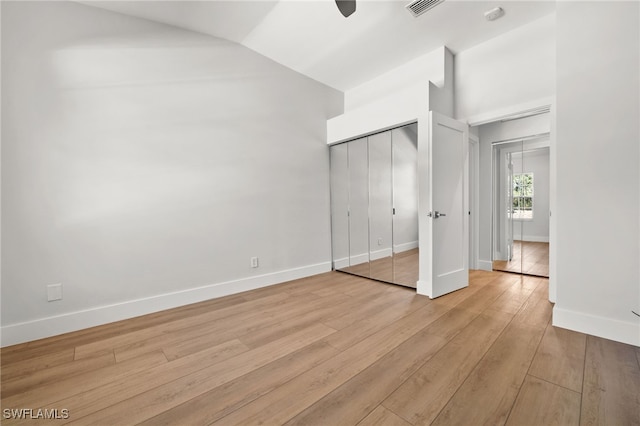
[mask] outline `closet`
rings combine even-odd
[[[331,205],[333,269],[377,280],[415,288],[418,278],[418,191],[417,168],[417,126],[415,123],[340,144],[330,146],[331,172]]]
[[[492,160],[493,198],[492,202],[493,220],[493,243],[492,270],[547,277],[549,276],[549,237],[550,185],[550,146],[548,133],[515,140],[500,141],[492,143]]]

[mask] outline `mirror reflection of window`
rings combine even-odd
[[[513,213],[513,219],[533,219],[534,186],[534,178],[533,173],[521,173],[513,175],[512,193]]]

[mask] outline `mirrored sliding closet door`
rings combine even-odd
[[[417,126],[413,124],[333,146],[331,148],[331,188],[333,267],[337,270],[377,280],[416,288],[418,277],[417,143]]]
[[[524,140],[502,142],[493,144],[492,152],[493,172],[493,270],[549,277],[549,174],[550,152],[548,135]]]

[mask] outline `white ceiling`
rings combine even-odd
[[[135,1],[103,1],[82,3],[227,39],[241,44],[288,67],[339,90],[348,90],[400,65],[444,45],[456,53],[551,13],[555,12],[555,2],[536,0],[528,1],[514,0],[496,1],[474,0],[448,0],[415,19],[404,7],[410,0],[358,0],[356,13],[345,19],[339,12],[333,0],[299,0],[163,1],[139,0]],[[504,18],[491,22],[485,21],[484,11],[500,5],[506,12]]]

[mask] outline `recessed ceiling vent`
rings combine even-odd
[[[417,17],[441,3],[445,0],[416,0],[406,5],[405,8],[411,12],[414,17]]]

